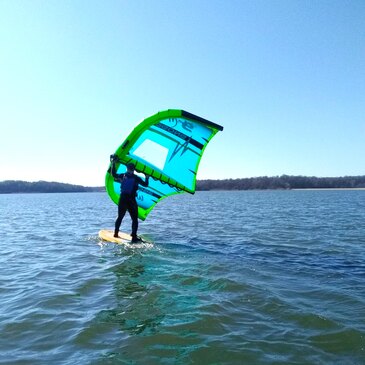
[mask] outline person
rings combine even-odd
[[[147,187],[149,183],[149,176],[145,174],[145,180],[134,174],[135,166],[132,162],[126,165],[127,169],[126,173],[118,174],[116,171],[115,163],[118,159],[116,155],[111,155],[111,160],[112,164],[111,169],[111,174],[116,182],[121,183],[121,191],[118,206],[118,216],[115,223],[114,237],[118,237],[120,226],[127,210],[128,211],[132,220],[132,243],[139,242],[142,240],[137,236],[138,224],[138,206],[136,201],[137,191],[139,184],[143,186]]]

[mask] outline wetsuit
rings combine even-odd
[[[114,165],[113,163],[111,171],[115,181],[119,182],[121,185],[121,190],[120,197],[118,205],[118,216],[115,223],[115,228],[114,235],[117,236],[119,232],[119,229],[125,214],[127,210],[128,211],[132,220],[132,231],[131,235],[133,240],[137,240],[138,220],[138,206],[136,200],[137,191],[139,184],[140,184],[146,187],[148,186],[149,179],[147,175],[145,181],[141,178],[133,173],[128,172],[121,174],[116,174]]]

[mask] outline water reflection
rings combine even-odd
[[[132,335],[144,333],[144,334],[153,332],[158,327],[165,315],[160,304],[160,290],[157,286],[153,284],[153,278],[148,272],[145,267],[145,260],[142,255],[134,253],[122,262],[111,268],[116,278],[114,285],[115,301],[115,308],[100,311],[96,318],[99,323],[110,323],[117,324],[121,331]]]

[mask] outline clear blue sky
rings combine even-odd
[[[94,186],[103,185],[109,157],[139,121],[161,110],[172,108],[183,109],[224,126],[207,148],[201,162],[198,178],[231,178],[282,175],[339,176],[365,174],[365,1],[319,1],[170,0],[89,1],[73,0],[34,1],[0,0],[0,181],[10,179],[59,181]]]

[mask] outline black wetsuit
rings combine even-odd
[[[117,236],[118,235],[120,226],[125,215],[126,211],[128,211],[132,220],[132,234],[131,232],[132,239],[137,239],[138,221],[138,206],[136,200],[138,185],[140,184],[147,187],[149,180],[147,176],[145,181],[138,176],[132,173],[127,172],[122,174],[117,174],[115,171],[114,163],[111,170],[111,171],[115,181],[119,182],[121,185],[121,192],[119,201],[118,206],[118,216],[115,223],[115,228],[114,235]]]

